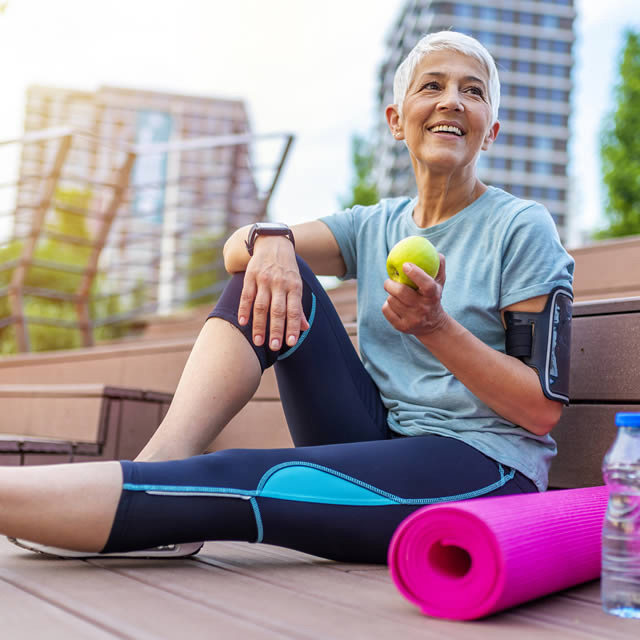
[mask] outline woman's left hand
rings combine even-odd
[[[432,333],[446,324],[448,317],[441,304],[442,290],[446,279],[445,260],[444,255],[440,254],[440,264],[438,273],[435,279],[430,276],[412,262],[403,264],[405,274],[418,286],[417,290],[390,279],[385,281],[384,288],[389,295],[382,307],[383,314],[393,327],[404,333],[412,334],[419,338]]]

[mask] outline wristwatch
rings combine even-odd
[[[263,222],[256,223],[250,228],[247,240],[245,241],[245,245],[250,256],[253,256],[255,242],[259,236],[284,236],[288,238],[295,248],[295,240],[291,229],[285,223]]]

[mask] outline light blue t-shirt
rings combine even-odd
[[[533,480],[541,491],[547,488],[550,462],[556,451],[555,441],[549,436],[538,436],[502,418],[473,394],[426,349],[415,336],[396,331],[383,315],[381,309],[387,297],[383,284],[387,277],[386,256],[395,243],[409,235],[420,235],[428,238],[446,258],[446,279],[442,296],[442,305],[446,312],[487,345],[501,352],[505,352],[505,333],[499,310],[517,302],[548,293],[556,286],[572,287],[574,261],[561,245],[555,225],[548,211],[538,203],[519,199],[497,188],[490,188],[470,205],[442,223],[426,229],[416,226],[412,216],[417,199],[403,198],[388,199],[368,208],[360,206],[322,218],[336,238],[346,265],[345,279],[358,278],[358,340],[363,363],[377,385],[388,412],[388,423],[392,430],[407,435],[436,434],[460,439],[501,463],[518,470]]]

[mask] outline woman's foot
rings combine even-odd
[[[77,559],[115,557],[150,558],[181,558],[191,556],[199,552],[204,542],[186,543],[160,546],[138,551],[105,554],[70,550],[54,547],[19,539],[8,537],[9,541],[17,546],[27,550],[58,558],[73,558]]]

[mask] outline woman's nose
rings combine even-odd
[[[462,103],[460,99],[460,95],[457,87],[448,87],[442,94],[440,100],[438,104],[438,108],[445,110],[462,110]]]

